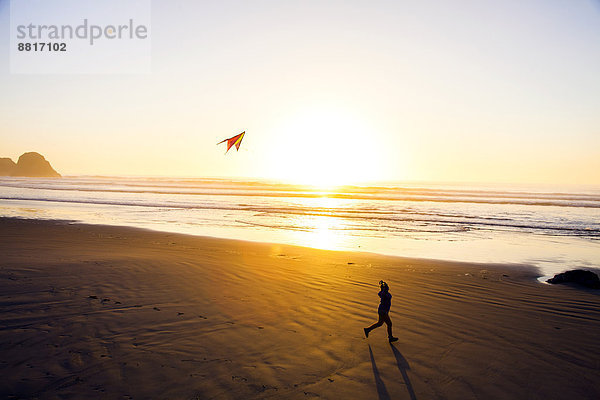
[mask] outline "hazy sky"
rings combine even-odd
[[[152,73],[136,75],[10,75],[8,53],[9,13],[8,0],[0,0],[0,52],[0,157],[16,158],[25,151],[42,152],[62,174],[213,176],[256,177],[320,183],[344,183],[354,180],[410,180],[600,184],[600,2],[587,0],[359,1],[152,1]],[[240,151],[224,155],[224,147],[215,143],[244,129],[247,133]]]

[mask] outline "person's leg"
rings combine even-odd
[[[367,328],[366,329],[370,331],[374,329],[383,325],[384,321],[382,317],[382,314],[379,314],[379,318],[378,321]]]
[[[389,316],[389,314],[385,314],[383,320],[386,324],[387,325],[387,329],[388,337],[391,338],[393,337],[392,330],[392,322]]]
[[[374,329],[383,325],[384,321],[382,315],[383,314],[379,314],[379,318],[377,322],[366,328],[364,328],[365,336],[368,337],[369,332]]]
[[[389,314],[385,314],[384,318],[383,319],[387,326],[388,338],[390,342],[394,342],[398,340],[398,338],[394,337],[392,334],[392,324]]]

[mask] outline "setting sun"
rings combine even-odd
[[[275,177],[292,183],[309,184],[326,189],[341,185],[376,180],[381,169],[378,153],[377,134],[367,122],[348,111],[334,108],[309,109],[298,113],[283,121],[274,134],[278,148],[285,149],[274,153],[268,161],[270,169],[274,169]]]

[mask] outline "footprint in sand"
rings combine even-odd
[[[293,260],[298,260],[301,258],[297,256],[292,256],[285,254],[277,254],[276,257],[288,259]]]
[[[274,386],[268,385],[260,385],[260,386],[256,384],[249,384],[248,386],[256,391],[260,393],[264,392],[268,390],[273,390],[278,391],[278,388]]]
[[[320,395],[316,393],[312,392],[307,392],[305,391],[303,392],[305,396],[318,397],[320,397]]]

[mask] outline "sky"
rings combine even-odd
[[[195,1],[187,0],[151,1],[151,71],[137,74],[11,74],[9,58],[9,0],[0,0],[0,156],[15,159],[26,151],[39,151],[61,174],[260,178],[295,183],[338,184],[383,181],[600,184],[600,2],[591,0],[465,1]],[[224,146],[215,143],[246,130],[240,150],[226,153]]]

